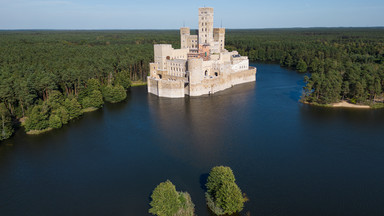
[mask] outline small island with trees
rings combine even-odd
[[[212,212],[217,215],[230,215],[242,211],[244,207],[244,203],[248,200],[235,182],[235,177],[231,168],[223,166],[217,166],[212,168],[209,174],[206,185],[207,190],[206,193],[206,201],[207,205]],[[152,191],[149,213],[159,216],[194,216],[194,205],[188,192],[176,192],[176,187],[168,180],[161,183]]]

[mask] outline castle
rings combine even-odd
[[[199,9],[199,27],[197,35],[190,35],[190,28],[180,28],[181,44],[181,49],[173,49],[170,44],[158,44],[154,45],[154,63],[150,63],[150,74],[147,78],[148,92],[156,95],[160,97],[176,98],[180,98],[186,95],[193,96],[199,96],[213,93],[224,90],[238,84],[256,81],[256,67],[250,67],[248,57],[239,55],[237,51],[228,52],[224,47],[225,43],[225,28],[213,28],[213,20],[214,15],[213,8],[204,7]]]

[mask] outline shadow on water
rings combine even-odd
[[[200,184],[201,189],[205,192],[207,191],[207,189],[206,185],[209,174],[210,173],[205,173],[201,175],[200,176],[200,180],[199,178]]]

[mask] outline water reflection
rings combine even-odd
[[[197,166],[208,162],[219,161],[223,155],[222,150],[228,148],[235,144],[234,140],[229,140],[221,134],[233,133],[233,130],[238,130],[236,122],[231,120],[235,117],[239,119],[244,119],[248,117],[245,116],[248,100],[255,92],[255,83],[245,84],[246,85],[237,86],[222,92],[212,95],[208,95],[201,97],[189,97],[178,99],[159,98],[153,95],[148,95],[148,105],[150,109],[151,118],[154,120],[154,124],[160,132],[161,139],[164,142],[159,143],[165,152],[181,160],[187,160]]]

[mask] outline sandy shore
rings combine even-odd
[[[364,109],[368,109],[371,107],[367,105],[358,105],[349,103],[345,101],[342,101],[342,102],[331,104],[333,108],[334,107],[339,107],[354,108]]]

